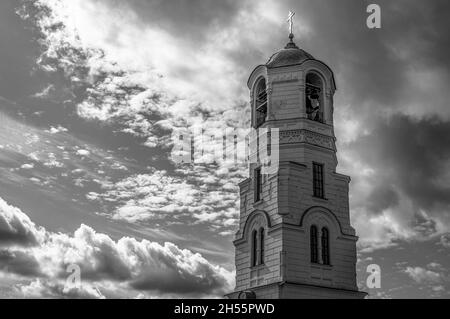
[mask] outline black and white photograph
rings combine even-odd
[[[371,299],[450,299],[450,2],[446,0],[123,0],[0,0],[0,300],[55,299],[112,299],[179,300],[162,318],[212,318],[214,314],[275,315],[280,309],[277,299],[359,299],[362,304]]]

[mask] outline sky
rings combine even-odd
[[[449,6],[447,0],[376,0],[382,11],[382,29],[368,29],[366,25],[368,0],[231,1],[89,0],[4,0],[0,6],[0,298],[217,298],[234,289],[234,250],[232,245],[239,215],[238,183],[247,177],[247,168],[203,156],[197,165],[178,165],[171,155],[177,131],[202,129],[206,135],[215,136],[231,126],[241,138],[249,124],[249,94],[246,83],[251,71],[287,43],[287,13],[296,11],[294,28],[296,44],[331,67],[335,74],[338,90],[335,97],[335,126],[339,162],[338,171],[352,177],[350,192],[351,219],[358,235],[358,285],[373,298],[450,298],[450,92],[447,87],[450,79]],[[82,270],[82,289],[66,289],[67,265],[78,264]],[[382,277],[381,289],[368,289],[365,285],[369,264],[380,264]],[[214,154],[218,145],[206,144],[207,154]]]

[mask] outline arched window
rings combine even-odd
[[[310,229],[310,240],[311,258],[311,262],[314,263],[318,263],[318,231],[317,227],[313,225]]]
[[[324,115],[323,100],[324,102],[323,94],[324,90],[323,83],[321,79],[317,74],[313,73],[309,73],[306,77],[306,86],[305,90],[306,102],[306,111],[308,119],[319,122],[324,123]]]
[[[330,265],[330,260],[329,241],[329,231],[326,227],[322,228],[321,244],[322,248],[322,261],[324,265]]]
[[[251,256],[251,266],[254,267],[257,265],[258,253],[257,254],[258,235],[256,230],[255,229],[252,233],[252,237],[251,248],[252,249]]]
[[[264,124],[266,120],[267,116],[267,94],[266,81],[263,77],[258,83],[255,88],[255,127],[257,128]]]
[[[264,264],[265,262],[265,232],[264,228],[261,228],[260,231],[260,260],[259,258],[260,264]]]

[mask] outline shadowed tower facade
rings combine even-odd
[[[336,172],[337,162],[333,118],[333,99],[336,89],[335,79],[332,71],[328,66],[294,44],[292,32],[285,48],[274,54],[266,64],[258,66],[251,74],[248,83],[251,97],[252,127],[261,131],[265,129],[278,129],[279,162],[276,170],[265,175],[260,157],[252,155],[256,160],[250,166],[249,178],[240,183],[240,225],[235,239],[236,289],[227,297],[244,299],[263,298],[364,298],[366,294],[358,290],[356,278],[356,247],[357,237],[350,223],[349,206],[349,177]]]

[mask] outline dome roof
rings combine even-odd
[[[258,65],[252,72],[247,82],[247,87],[251,90],[258,79],[262,76],[266,77],[267,81],[268,69],[272,69],[300,65],[307,61],[313,61],[316,68],[323,71],[320,72],[331,81],[331,86],[334,92],[336,89],[336,84],[333,72],[324,62],[316,59],[309,53],[299,48],[293,41],[295,35],[291,34],[289,35],[290,42],[281,50],[272,55],[266,64]]]
[[[314,57],[305,51],[297,47],[291,38],[291,42],[288,43],[285,48],[279,51],[273,55],[269,60],[266,65],[269,68],[273,68],[301,64],[307,60],[315,59]]]

